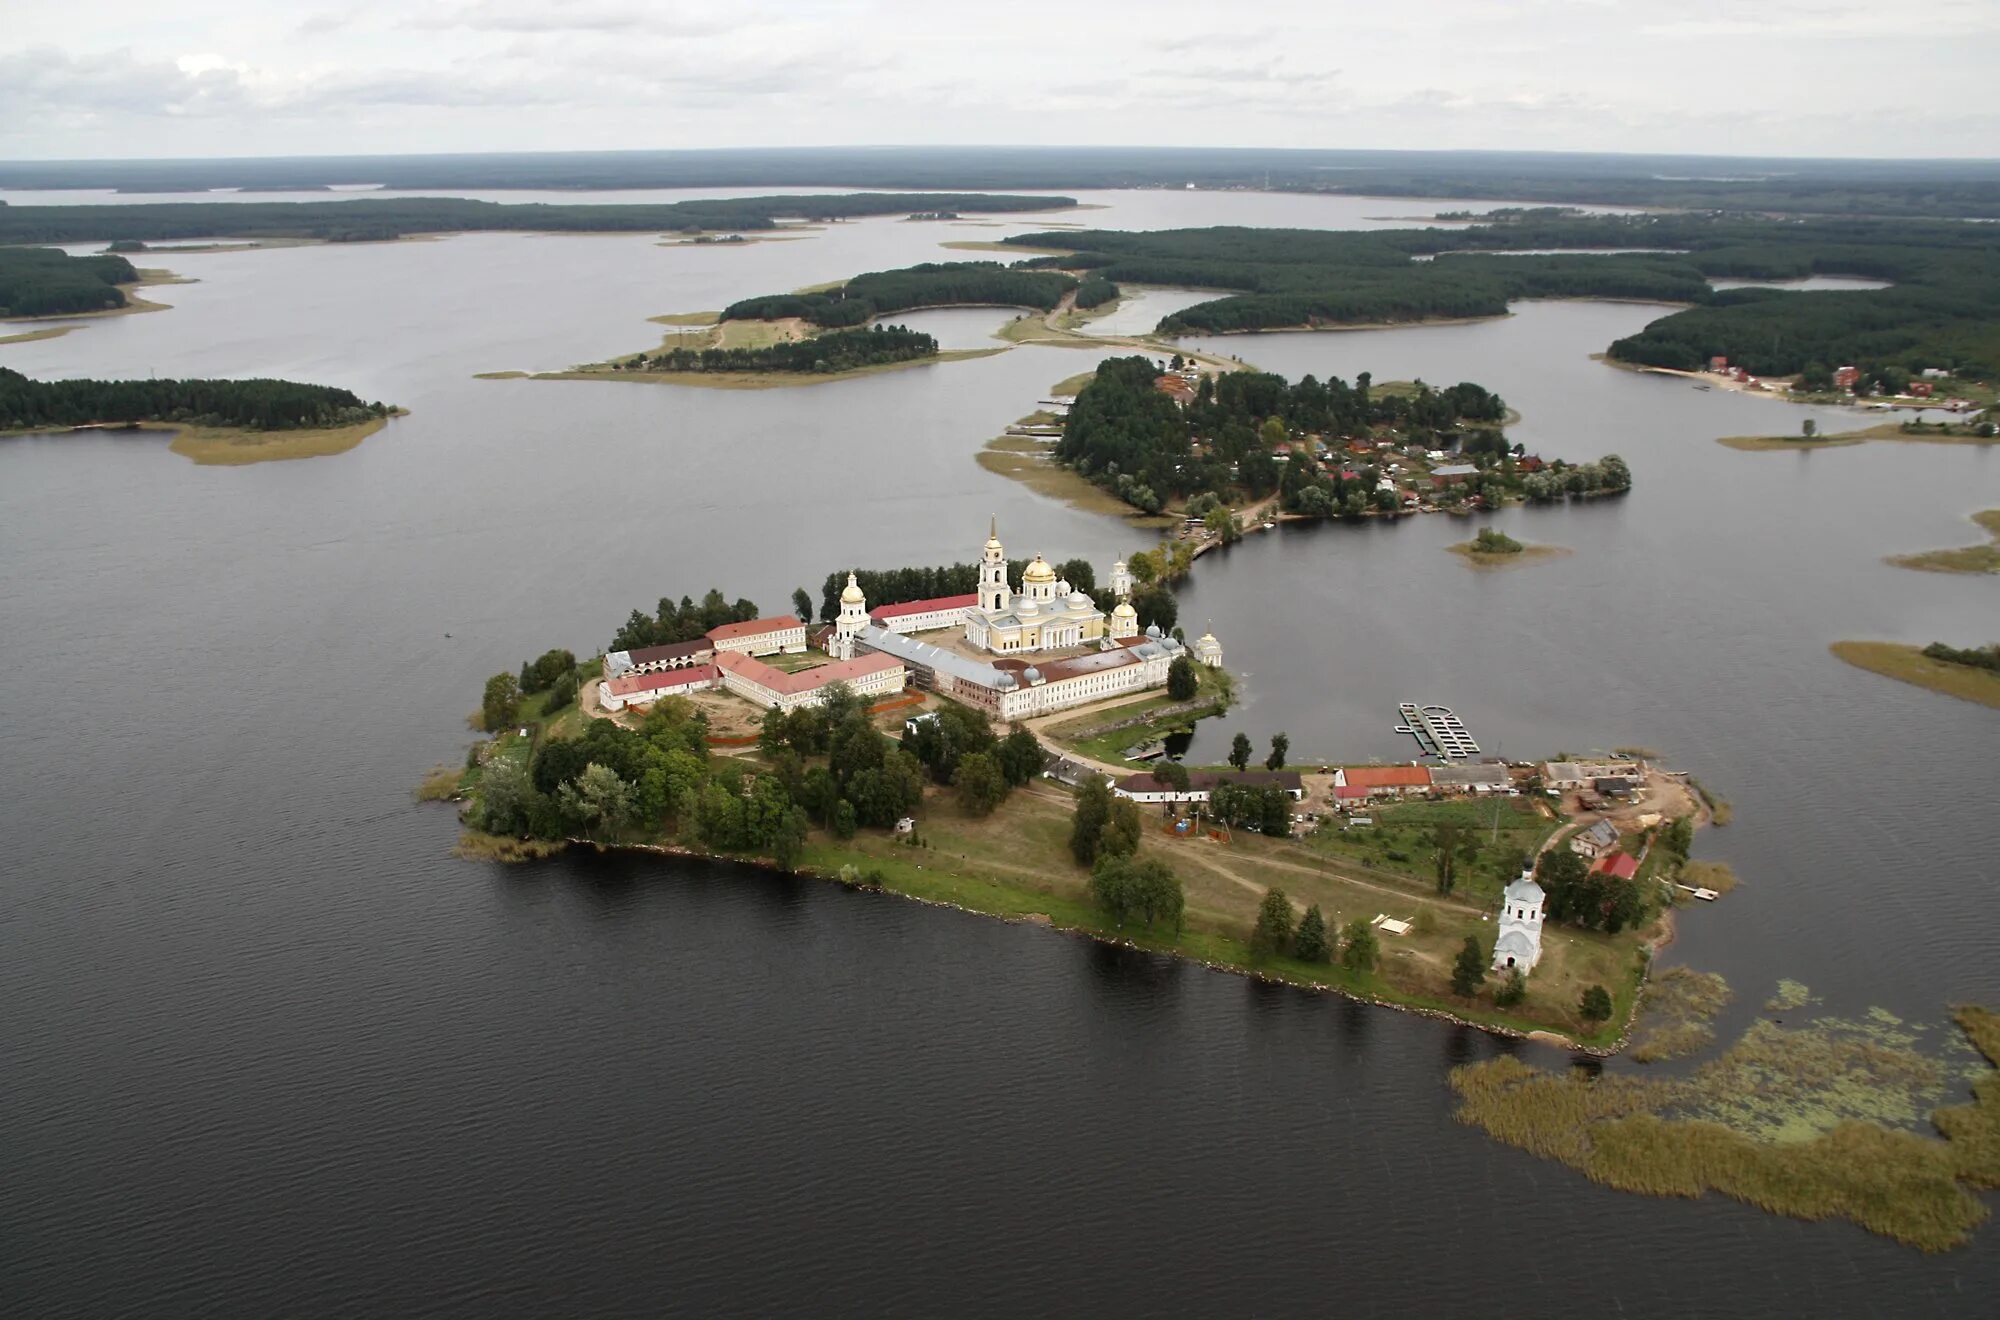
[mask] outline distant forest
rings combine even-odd
[[[1719,354],[1757,374],[1783,375],[1841,364],[1950,368],[1977,375],[2000,373],[2000,226],[1917,220],[1837,219],[1784,221],[1715,215],[1588,216],[1528,209],[1494,223],[1454,228],[1357,232],[1222,228],[1150,232],[1056,231],[1010,236],[1009,245],[1068,248],[1073,255],[1036,257],[1019,264],[1028,268],[1056,268],[1115,280],[1239,291],[1183,310],[1161,321],[1162,334],[1222,333],[1293,326],[1503,314],[1512,299],[1543,297],[1617,297],[1690,303],[1609,347],[1612,357],[1639,364],[1692,370]],[[1892,282],[1891,289],[1862,291],[1713,290],[1710,278],[1795,279],[1815,274],[1862,276]],[[1663,251],[1532,255],[1544,249],[1662,249]]]
[[[0,187],[188,191],[233,187],[251,190],[325,190],[331,185],[377,184],[398,189],[566,189],[799,186],[886,189],[1059,189],[1167,187],[1244,188],[1429,199],[1509,198],[1536,202],[1875,216],[2000,217],[2000,163],[1978,160],[1853,160],[1551,153],[1244,149],[1180,147],[799,148],[138,161],[25,161],[0,164]],[[909,201],[910,211],[966,209]]]
[[[1049,210],[1075,205],[1073,198],[946,193],[861,193],[695,200],[649,205],[506,203],[446,198],[370,198],[306,202],[182,202],[121,205],[0,205],[0,244],[182,240],[202,238],[284,238],[335,241],[378,241],[410,234],[461,231],[660,232],[715,230],[769,230],[781,220],[831,220],[932,210],[993,213]]]
[[[0,431],[106,423],[166,422],[260,430],[316,429],[349,425],[387,415],[391,409],[380,402],[368,403],[346,389],[272,379],[107,381],[86,379],[41,382],[0,367]]]
[[[741,300],[723,310],[723,319],[770,320],[796,317],[822,327],[856,326],[880,316],[931,306],[968,304],[1029,307],[1049,312],[1080,282],[1074,277],[1056,270],[1026,270],[987,262],[927,263],[891,271],[863,273],[832,290],[801,294],[768,295]],[[1098,294],[1100,303],[1118,295],[1113,287],[1108,294]]]
[[[72,256],[54,248],[0,248],[0,317],[19,317],[63,315],[125,307],[126,299],[118,285],[136,282],[140,275],[125,258],[113,255]]]
[[[672,349],[655,355],[642,355],[629,363],[629,368],[671,372],[772,372],[826,374],[937,356],[938,346],[934,337],[899,326],[875,326],[833,331],[801,340],[758,348]]]

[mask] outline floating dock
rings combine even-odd
[[[1395,731],[1413,734],[1425,755],[1437,755],[1447,759],[1460,759],[1480,753],[1481,749],[1452,710],[1446,706],[1403,703],[1398,708],[1403,721]]]

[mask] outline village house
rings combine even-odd
[[[1545,763],[1540,770],[1545,788],[1561,791],[1585,789],[1598,779],[1624,778],[1637,782],[1643,780],[1644,764],[1634,760],[1611,761],[1566,761]]]
[[[1851,365],[1845,365],[1838,368],[1833,372],[1832,377],[1835,388],[1842,390],[1853,390],[1860,380],[1860,369]]]
[[[1483,794],[1513,792],[1512,774],[1504,763],[1494,762],[1475,763],[1448,763],[1429,768],[1431,783],[1434,788],[1450,791]]]
[[[1635,880],[1639,867],[1639,859],[1634,855],[1623,852],[1612,852],[1600,856],[1592,868],[1592,872],[1617,880]]]
[[[1573,838],[1570,845],[1573,852],[1585,857],[1594,859],[1616,847],[1619,837],[1617,829],[1609,820],[1600,820]]]

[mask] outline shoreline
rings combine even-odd
[[[801,387],[831,383],[914,367],[931,366],[987,357],[1008,351],[1006,347],[943,350],[932,356],[887,363],[880,363],[832,373],[758,372],[669,372],[572,369],[558,372],[501,371],[475,374],[475,379],[496,380],[519,379],[585,381],[616,381],[716,389],[747,390]]]
[[[38,427],[0,431],[0,439],[39,437],[58,439],[87,434],[127,435],[139,433],[172,435],[168,450],[202,466],[240,466],[269,461],[286,461],[334,455],[354,449],[364,440],[382,430],[391,420],[408,415],[408,409],[396,408],[386,415],[343,427],[263,431],[245,428],[205,427],[158,421],[56,428]]]
[[[2000,672],[1983,671],[1975,667],[1950,664],[1924,656],[1920,647],[1904,643],[1876,641],[1845,640],[1831,643],[1828,649],[1839,661],[1879,676],[1958,700],[2000,710]]]
[[[611,843],[576,837],[553,841],[530,841],[539,846],[510,850],[518,842],[507,838],[488,860],[509,864],[537,860],[574,848],[589,847],[603,853],[636,853],[740,865],[775,874],[795,876],[1018,925],[1028,925],[1114,947],[1167,956],[1208,970],[1309,992],[1337,995],[1352,1001],[1435,1019],[1507,1038],[1534,1041],[1598,1059],[1614,1057],[1628,1046],[1653,955],[1673,941],[1673,909],[1665,909],[1655,925],[1661,932],[1657,940],[1641,940],[1635,949],[1644,965],[1633,993],[1633,1007],[1615,1038],[1606,1044],[1577,1039],[1550,1027],[1479,1020],[1417,997],[1387,996],[1329,980],[1312,980],[1244,962],[1229,962],[1206,957],[1163,941],[1148,941],[1059,920],[1043,912],[1013,912],[914,893],[889,883],[874,885],[845,880],[806,864],[784,873],[769,858],[712,853],[678,844],[642,843]],[[486,839],[498,837],[479,835],[467,828],[464,836]],[[856,861],[873,861],[867,855],[856,853]],[[482,858],[481,852],[460,855]]]

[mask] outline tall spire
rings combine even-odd
[[[997,540],[997,515],[990,515],[989,532],[989,540]]]

